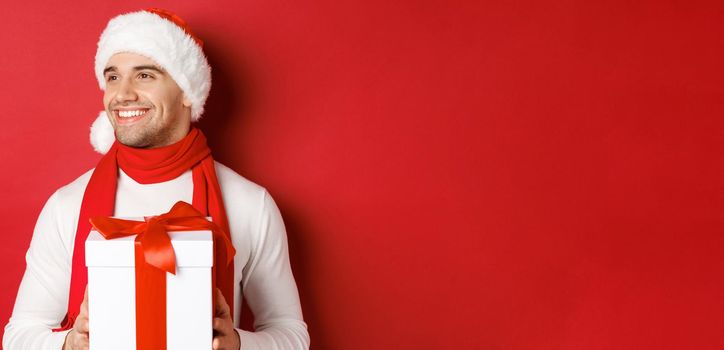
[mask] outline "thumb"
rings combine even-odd
[[[88,313],[88,290],[87,285],[84,294],[84,298],[82,303],[81,306],[80,314],[83,315],[87,315]]]
[[[216,300],[214,308],[216,317],[227,318],[231,318],[230,314],[229,307],[223,295],[219,289],[215,287],[215,298]]]

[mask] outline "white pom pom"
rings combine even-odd
[[[107,116],[105,111],[102,111],[93,123],[91,127],[90,138],[91,144],[96,152],[103,154],[107,153],[115,140],[115,136],[113,128]]]

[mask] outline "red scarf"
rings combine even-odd
[[[193,187],[193,207],[206,215],[211,217],[230,239],[228,222],[211,152],[201,131],[192,127],[187,136],[176,144],[152,149],[140,149],[122,145],[116,141],[111,148],[99,162],[93,173],[85,190],[82,202],[74,246],[68,312],[60,327],[52,331],[59,331],[71,329],[79,312],[87,283],[87,270],[85,264],[85,242],[91,229],[90,218],[96,216],[113,216],[119,167],[135,181],[142,184],[149,184],[168,181],[176,178],[189,169],[192,169]],[[219,249],[215,249],[213,281],[221,291],[231,310],[233,310],[234,272],[233,263],[227,265],[226,251]]]

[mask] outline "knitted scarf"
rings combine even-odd
[[[207,145],[205,135],[198,129],[192,127],[189,133],[180,141],[172,145],[151,149],[142,149],[126,146],[116,141],[108,152],[101,159],[95,169],[84,192],[74,245],[68,311],[60,327],[52,331],[59,331],[71,329],[79,313],[87,282],[87,269],[85,265],[85,242],[91,230],[90,218],[96,216],[114,216],[114,211],[119,167],[135,181],[142,184],[150,184],[172,180],[191,168],[193,181],[193,207],[208,216],[222,229],[230,240],[229,227],[211,152]],[[215,245],[212,280],[221,291],[231,310],[234,310],[233,286],[234,270],[233,263],[227,265],[226,252]]]

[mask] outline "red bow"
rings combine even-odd
[[[235,250],[230,240],[215,223],[208,221],[205,216],[188,203],[179,200],[168,213],[156,216],[144,217],[144,221],[127,220],[101,216],[90,218],[91,225],[106,239],[112,239],[134,235],[138,235],[136,239],[142,246],[146,263],[164,271],[174,274],[176,270],[175,261],[175,256],[168,231],[182,231],[209,230],[213,232],[215,244],[218,238],[222,240],[221,244],[226,247],[227,264],[231,263],[235,254]]]
[[[188,203],[179,200],[168,213],[144,218],[145,221],[137,221],[98,216],[90,219],[91,224],[105,239],[111,239],[136,235],[135,247],[136,299],[136,350],[149,350],[166,349],[166,276],[164,272],[175,274],[176,270],[174,249],[167,231],[184,231],[207,230],[212,231],[215,246],[221,244],[226,251],[227,265],[233,262],[235,250],[230,240],[216,224],[207,220],[205,216]]]

